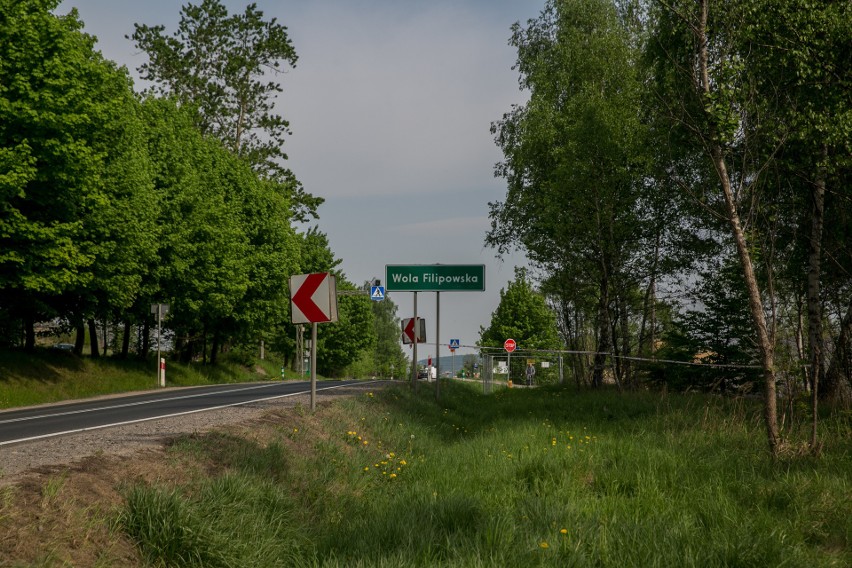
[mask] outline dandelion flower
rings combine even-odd
[[[561,534],[563,535],[567,535],[568,531],[566,528],[562,528],[560,531]]]
[[[369,467],[367,466],[365,466],[363,470],[364,471],[366,472],[369,471]]]
[[[539,544],[540,548],[545,549],[549,548],[549,544],[545,541],[543,541]]]
[[[397,474],[395,473],[391,473],[389,477],[392,479],[393,479],[397,477]]]

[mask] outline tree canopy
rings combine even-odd
[[[269,78],[296,64],[298,57],[285,27],[274,18],[267,21],[255,3],[249,4],[242,13],[229,14],[222,0],[203,0],[199,5],[189,3],[182,6],[177,30],[168,36],[163,25],[136,24],[131,37],[137,47],[148,55],[149,60],[138,68],[142,78],[152,83],[151,92],[175,98],[183,104],[197,109],[197,124],[203,134],[209,134],[219,139],[235,154],[243,158],[259,172],[276,182],[290,197],[294,218],[303,221],[316,214],[316,209],[323,201],[306,192],[291,171],[284,166],[287,156],[283,149],[286,138],[290,133],[288,121],[274,111],[275,96],[283,90],[281,84]]]

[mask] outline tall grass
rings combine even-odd
[[[650,393],[580,392],[558,388],[502,390],[487,396],[468,386],[453,383],[443,389],[440,403],[426,388],[415,394],[405,387],[389,387],[318,412],[315,440],[302,440],[298,452],[292,450],[292,437],[282,428],[278,439],[262,447],[247,440],[200,437],[183,441],[182,453],[220,464],[222,475],[196,479],[169,493],[149,486],[129,490],[125,526],[152,563],[173,566],[726,566],[852,566],[852,450],[848,416],[837,415],[822,424],[827,450],[821,459],[799,456],[773,462],[766,451],[758,404],[695,395],[662,397]]]

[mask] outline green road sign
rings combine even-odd
[[[436,264],[434,265],[386,265],[386,272],[385,285],[387,291],[485,291],[485,265],[452,265]]]

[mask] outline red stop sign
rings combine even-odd
[[[511,353],[512,352],[516,349],[516,344],[515,340],[510,338],[511,339],[507,339],[504,343],[504,348],[507,352]]]

